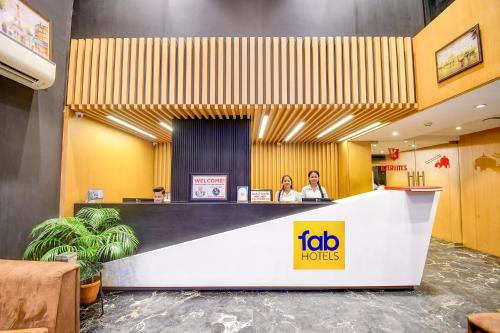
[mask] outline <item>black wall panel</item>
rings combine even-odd
[[[229,173],[229,201],[236,201],[236,186],[250,186],[250,162],[251,152],[250,129],[250,120],[246,119],[188,120],[177,120],[173,119],[172,169],[171,194],[172,201],[189,201],[189,195],[190,173]]]
[[[115,37],[170,37],[264,36],[413,36],[424,27],[424,18],[422,0],[168,0],[75,0],[72,38]]]
[[[53,34],[52,39],[52,59],[57,65],[56,82],[51,88],[41,91],[35,91],[0,75],[0,258],[19,259],[28,242],[28,235],[34,225],[48,218],[57,217],[59,212],[60,169],[63,113],[65,98],[67,59],[71,29],[71,18],[73,1],[47,0],[29,2],[52,21]]]

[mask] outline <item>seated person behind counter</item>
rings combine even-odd
[[[303,187],[302,192],[302,199],[319,199],[322,201],[327,201],[323,199],[328,199],[328,195],[326,189],[320,185],[319,180],[319,172],[316,170],[311,170],[308,174],[309,181],[309,185]]]
[[[164,203],[165,191],[164,187],[155,187],[153,190],[154,194],[153,199],[154,203]]]
[[[281,183],[282,181],[282,186],[281,190],[277,191],[275,195],[275,201],[278,202],[301,202],[301,195],[293,189],[292,178],[288,175],[284,175],[282,178]]]

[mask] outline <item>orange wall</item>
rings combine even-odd
[[[460,155],[460,163],[462,214],[463,242],[465,246],[498,256],[500,255],[500,132],[500,128],[471,134],[460,137],[459,147]]]
[[[414,37],[413,42],[417,96],[419,109],[424,109],[492,81],[500,77],[500,0],[456,0],[433,21]],[[483,63],[475,66],[438,84],[436,74],[435,52],[477,24],[479,24],[482,44],[483,58]]]
[[[63,157],[63,165],[61,199],[61,214],[67,216],[73,214],[73,203],[84,202],[89,188],[102,188],[104,192],[104,202],[121,202],[123,197],[152,197],[154,156],[154,151],[152,143],[85,117],[81,119],[70,115],[65,126],[65,143]]]
[[[373,190],[371,163],[371,142],[349,142],[345,141],[339,144],[339,198],[342,198],[368,192]]]

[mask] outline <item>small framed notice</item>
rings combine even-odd
[[[237,186],[237,202],[240,203],[248,203],[248,186]]]
[[[271,202],[272,200],[272,190],[270,189],[253,189],[255,190],[251,190],[251,202]]]
[[[228,186],[229,174],[191,174],[190,185],[190,201],[228,201]]]
[[[90,203],[101,202],[103,202],[102,201],[104,197],[104,193],[103,189],[89,189],[87,195],[87,197],[86,202]]]

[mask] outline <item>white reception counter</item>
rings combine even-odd
[[[438,188],[430,189],[408,189],[375,191],[339,200],[334,204],[303,212],[162,248],[106,263],[103,273],[103,286],[116,289],[320,289],[347,288],[406,288],[420,285],[440,193]]]

